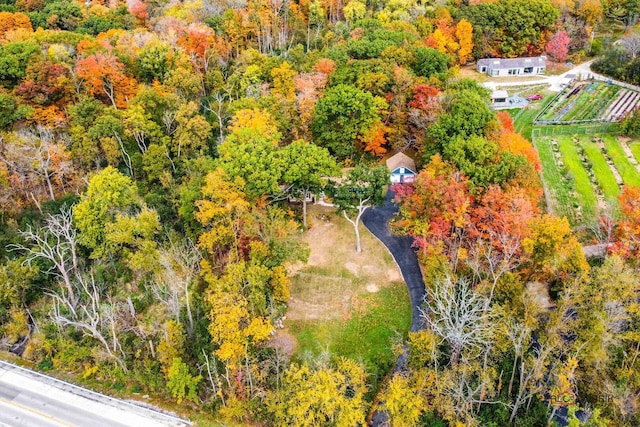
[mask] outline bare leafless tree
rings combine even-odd
[[[632,60],[635,60],[637,56],[640,51],[640,35],[636,33],[632,33],[620,39],[619,44],[626,50],[627,54],[631,56]]]
[[[38,127],[34,130],[24,129],[9,138],[0,138],[0,162],[6,167],[11,185],[12,199],[19,195],[24,199],[31,198],[38,204],[45,198],[52,200],[60,193],[77,188],[78,180],[78,174],[73,166],[70,155],[67,150],[68,142],[60,138],[47,128]]]
[[[510,418],[510,422],[513,422],[519,409],[534,396],[543,392],[545,387],[544,378],[548,361],[552,353],[551,348],[543,344],[539,344],[533,351],[520,357],[519,372],[519,378],[517,395],[513,398]],[[513,339],[518,337],[509,337]]]
[[[469,231],[468,254],[465,260],[466,264],[474,273],[474,283],[486,281],[489,285],[487,308],[492,301],[496,285],[505,274],[515,270],[522,264],[522,241],[526,234],[523,229],[528,219],[534,218],[530,204],[522,198],[517,198],[512,200],[507,209],[488,205],[484,207],[486,219],[474,223]]]
[[[199,250],[189,238],[181,242],[170,239],[169,247],[161,252],[159,261],[162,268],[158,273],[152,285],[152,289],[156,298],[165,304],[174,318],[179,321],[181,309],[185,307],[189,324],[189,330],[193,332],[194,322],[191,305],[190,286],[193,278],[197,276],[202,256]]]
[[[597,222],[594,224],[589,226],[589,230],[592,232],[598,244],[608,246],[614,241],[614,235],[619,218],[619,213],[616,206],[612,203],[608,203],[605,208],[600,211]]]
[[[508,406],[508,404],[500,400],[494,400],[496,393],[494,371],[490,369],[483,368],[482,364],[478,359],[465,364],[461,363],[446,370],[440,373],[435,386],[441,396],[446,398],[442,400],[448,401],[449,410],[455,413],[457,419],[467,421],[467,425],[475,425],[473,414],[480,405],[497,405]]]
[[[38,230],[34,230],[29,225],[26,230],[20,232],[21,237],[30,245],[17,244],[11,245],[9,249],[23,251],[27,254],[26,262],[30,264],[37,259],[43,259],[48,261],[53,265],[47,272],[60,279],[63,284],[62,295],[69,303],[70,310],[74,311],[77,301],[76,291],[73,282],[74,275],[79,273],[78,267],[77,240],[76,230],[72,222],[72,207],[63,205],[59,214],[46,216],[44,227]]]
[[[468,280],[462,278],[456,282],[448,275],[442,279],[435,282],[432,287],[427,290],[425,309],[421,309],[426,325],[438,336],[451,347],[450,365],[457,365],[464,350],[466,357],[472,357],[472,352],[466,350],[481,350],[476,352],[476,356],[481,355],[483,350],[489,347],[492,331],[490,316],[485,297],[471,289]]]
[[[71,305],[71,301],[63,296],[53,293],[48,294],[53,298],[52,320],[61,328],[72,327],[95,339],[100,342],[107,355],[113,360],[125,371],[126,367],[122,359],[124,355],[118,336],[120,330],[118,321],[119,317],[117,308],[112,301],[103,296],[102,290],[96,283],[93,274],[87,277],[77,274],[74,280],[78,290],[78,300],[74,309]]]
[[[230,96],[229,92],[223,93],[222,91],[218,91],[210,97],[207,100],[203,105],[204,109],[213,114],[217,118],[218,124],[218,143],[222,143],[225,138],[224,132],[225,130],[224,122],[228,119],[229,115],[226,105]]]

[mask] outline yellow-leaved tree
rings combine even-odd
[[[532,220],[529,225],[531,235],[523,240],[523,247],[529,258],[529,264],[528,279],[534,278],[540,280],[548,280],[552,278],[562,281],[572,278],[582,278],[588,273],[590,268],[584,256],[581,245],[571,231],[569,223],[565,217],[561,218],[549,215],[543,215]]]
[[[382,405],[389,415],[391,425],[399,427],[407,427],[416,426],[422,413],[430,409],[426,400],[420,393],[419,387],[415,383],[412,377],[398,374],[393,376],[383,397],[384,401]]]
[[[366,424],[365,417],[368,405],[365,399],[365,394],[367,390],[366,379],[367,375],[363,367],[357,363],[341,357],[334,364],[328,363],[320,363],[316,366],[292,364],[284,374],[280,388],[268,396],[267,403],[269,412],[274,416],[276,426],[293,426],[304,427],[327,426],[348,427]]]
[[[458,53],[458,60],[461,65],[465,64],[470,59],[472,51],[474,46],[473,39],[473,28],[471,23],[465,19],[461,19],[456,26],[455,34],[458,41],[459,48]]]
[[[207,284],[206,301],[210,322],[208,328],[214,348],[214,356],[224,365],[224,375],[216,371],[215,377],[221,375],[225,381],[216,380],[216,397],[221,399],[223,416],[241,419],[246,415],[246,403],[266,387],[259,350],[275,331],[271,320],[281,317],[289,297],[289,282],[283,265],[285,261],[299,259],[306,253],[299,248],[295,238],[296,226],[281,208],[267,206],[262,202],[249,201],[245,192],[245,181],[239,177],[233,179],[221,168],[208,173],[202,191],[202,199],[196,202],[197,211],[195,215],[204,228],[197,245],[207,253],[201,263],[203,280]],[[222,157],[221,161],[222,167],[226,158]]]

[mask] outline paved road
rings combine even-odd
[[[390,189],[387,193],[385,203],[381,206],[369,209],[364,213],[362,219],[363,223],[389,250],[394,258],[400,269],[407,286],[412,306],[412,322],[411,331],[417,331],[423,327],[423,322],[420,315],[419,306],[424,302],[425,292],[425,286],[415,252],[412,246],[413,238],[406,236],[400,236],[394,235],[389,231],[388,222],[398,211],[398,207],[392,202],[393,194]]]
[[[189,422],[120,400],[111,398],[31,371],[13,366],[0,361],[0,426],[23,427],[59,427],[63,426],[120,427],[128,426],[147,427],[186,426]]]

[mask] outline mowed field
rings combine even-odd
[[[292,274],[291,297],[284,329],[278,330],[277,339],[294,360],[302,360],[319,357],[326,351],[336,357],[345,356],[363,362],[370,376],[372,384],[377,385],[395,361],[394,344],[403,342],[409,330],[411,321],[411,305],[406,287],[399,270],[387,249],[361,224],[361,233],[363,250],[359,255],[355,251],[355,239],[353,226],[331,208],[312,205],[309,209],[310,227],[303,238],[311,249],[307,265],[300,263],[288,267]]]
[[[602,135],[564,135],[537,137],[534,142],[540,156],[543,167],[542,176],[547,195],[547,200],[551,211],[558,215],[565,216],[575,225],[592,223],[596,218],[608,205],[617,203],[616,198],[624,185],[631,186],[640,186],[640,142],[609,134]]]
[[[618,120],[626,113],[640,104],[640,92],[601,82],[579,82],[555,96],[547,92],[542,102],[533,104],[519,115],[514,123],[516,130],[532,140],[539,154],[542,165],[542,177],[548,209],[559,216],[566,216],[573,225],[591,225],[600,213],[612,205],[617,204],[617,198],[623,186],[640,186],[640,141],[618,136],[619,128]]]

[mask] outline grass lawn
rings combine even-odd
[[[348,320],[337,319],[322,321],[296,321],[291,323],[289,330],[297,339],[298,345],[297,358],[303,358],[309,355],[317,355],[326,350],[332,355],[348,357],[364,364],[374,384],[378,384],[388,372],[396,358],[390,345],[396,341],[401,342],[410,326],[411,318],[410,310],[401,310],[401,306],[410,307],[410,302],[406,290],[397,286],[382,289],[374,294],[361,294],[356,297],[358,301]]]
[[[362,226],[361,231],[363,253],[355,254],[355,240],[353,227],[343,218],[335,214],[332,208],[313,206],[309,210],[310,228],[303,237],[310,247],[309,262],[305,265],[292,265],[291,297],[284,330],[277,334],[288,334],[295,342],[292,357],[297,360],[313,357],[327,351],[333,356],[343,356],[362,362],[370,375],[370,382],[373,393],[396,360],[391,345],[406,338],[411,323],[411,306],[406,286],[395,263],[385,247]]]
[[[617,184],[615,177],[611,171],[602,152],[595,143],[591,142],[591,138],[583,137],[580,142],[593,166],[593,171],[598,182],[607,200],[613,200],[620,193],[620,189]]]
[[[622,178],[623,182],[627,185],[640,186],[640,175],[634,165],[630,162],[621,146],[614,135],[605,135],[603,139],[608,154],[614,163]]]
[[[537,137],[564,135],[597,135],[601,136],[607,133],[614,133],[619,127],[619,123],[596,123],[594,124],[559,125],[538,126],[532,127],[535,129]]]
[[[538,113],[556,94],[550,94],[546,96],[541,100],[530,102],[529,106],[519,115],[517,120],[515,120],[514,125],[515,131],[519,133],[531,141],[531,133],[533,120]]]
[[[596,212],[597,200],[596,196],[588,175],[578,155],[578,153],[571,136],[565,135],[557,137],[564,162],[572,175],[579,202],[582,207],[583,213],[583,219],[590,219],[594,217]]]
[[[499,111],[501,111],[508,112],[511,117],[514,118],[521,112],[521,109],[519,108],[513,108],[509,109],[504,109]]]
[[[542,164],[542,178],[545,189],[549,197],[550,208],[557,216],[566,216],[572,224],[576,223],[574,206],[577,202],[572,194],[572,188],[570,183],[564,181],[562,176],[556,165],[553,152],[550,138],[536,138],[535,145],[537,150]]]
[[[633,152],[634,156],[639,163],[640,161],[640,141],[634,141],[636,142],[631,142],[629,145],[632,152]]]

